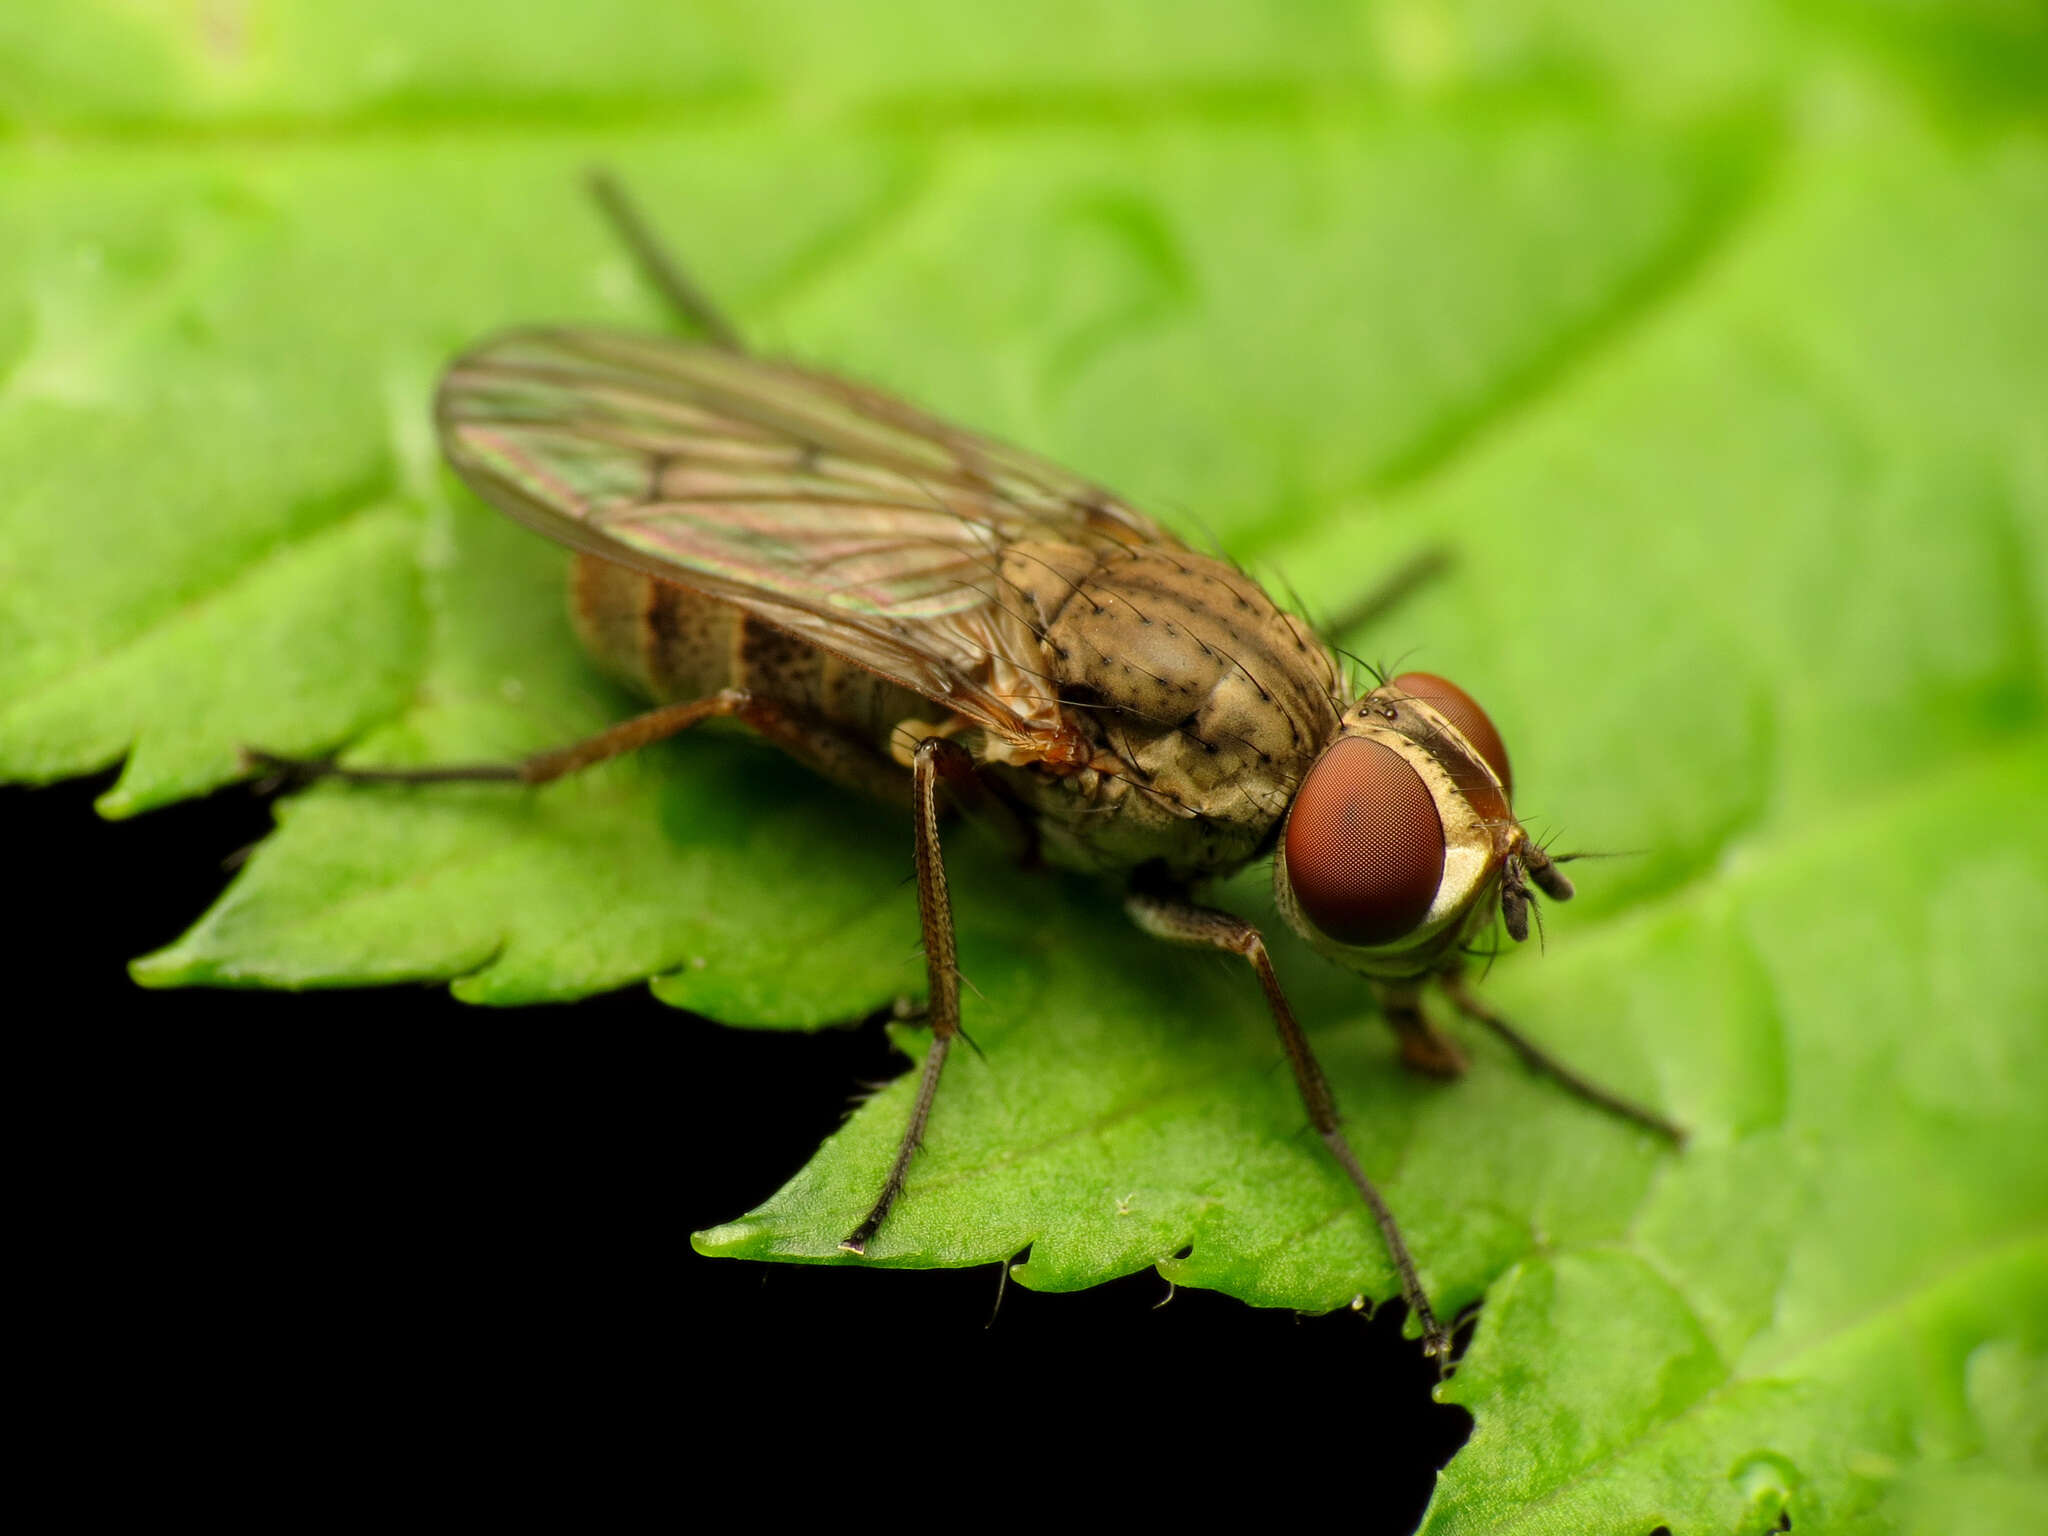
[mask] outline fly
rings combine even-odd
[[[1411,1068],[1455,1077],[1466,1060],[1422,1006],[1430,986],[1571,1092],[1679,1142],[1670,1120],[1607,1092],[1556,1061],[1470,994],[1462,958],[1499,916],[1512,939],[1525,939],[1533,895],[1569,900],[1573,884],[1514,817],[1508,751],[1483,709],[1454,683],[1419,671],[1381,679],[1355,699],[1333,649],[1235,567],[1196,551],[1112,493],[1052,464],[843,379],[758,356],[661,249],[615,183],[599,175],[593,190],[651,281],[705,339],[698,343],[579,327],[518,329],[484,341],[447,368],[436,401],[440,444],[459,476],[493,506],[575,551],[571,600],[579,635],[596,660],[656,705],[586,740],[515,763],[379,771],[249,756],[299,778],[410,782],[480,779],[539,784],[718,718],[734,719],[831,778],[909,810],[932,1035],[911,1116],[870,1211],[840,1246],[860,1255],[899,1199],[960,1023],[960,989],[940,834],[947,805],[1002,819],[1047,861],[1120,878],[1134,923],[1153,937],[1241,956],[1258,977],[1311,1122],[1373,1216],[1430,1355],[1449,1350],[1396,1219],[1347,1144],[1335,1099],[1253,924],[1197,900],[1201,884],[1271,855],[1278,911],[1319,953],[1367,978]]]

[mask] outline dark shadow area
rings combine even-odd
[[[12,933],[18,985],[8,1008],[17,1029],[52,1048],[43,1087],[59,1132],[30,1166],[29,1187],[47,1205],[53,1282],[85,1298],[140,1398],[172,1401],[196,1379],[285,1403],[317,1390],[461,1413],[542,1399],[654,1444],[673,1434],[680,1406],[718,1399],[738,1379],[775,1385],[796,1420],[822,1425],[884,1381],[902,1401],[904,1445],[922,1435],[911,1408],[927,1370],[985,1381],[973,1412],[987,1426],[1059,1413],[1078,1435],[1173,1432],[1184,1454],[1208,1444],[1247,1470],[1271,1459],[1275,1497],[1309,1476],[1343,1507],[1347,1529],[1410,1530],[1471,1419],[1430,1399],[1436,1370],[1400,1332],[1401,1308],[1307,1319],[1168,1285],[1152,1270],[1076,1295],[1043,1295],[1009,1284],[997,1313],[998,1267],[922,1272],[750,1264],[698,1257],[687,1234],[746,1211],[798,1169],[864,1084],[902,1071],[879,1026],[801,1034],[726,1029],[658,1004],[641,989],[565,1006],[486,1011],[456,1003],[439,986],[311,993],[141,990],[126,979],[125,961],[172,940],[228,882],[221,861],[268,830],[268,807],[242,790],[117,824],[90,811],[105,779],[41,791],[0,790],[0,817],[18,890],[30,895]]]

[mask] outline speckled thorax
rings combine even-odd
[[[1037,681],[1058,695],[1066,721],[1096,748],[1098,767],[1061,777],[1031,767],[995,769],[1038,812],[1043,850],[1051,861],[1088,870],[1130,869],[1156,860],[1181,877],[1227,873],[1259,854],[1274,836],[1300,779],[1338,728],[1340,669],[1313,632],[1230,565],[1182,550],[1153,546],[1086,549],[1071,545],[1019,543],[1002,552],[1000,574],[1040,638],[1045,677]]]

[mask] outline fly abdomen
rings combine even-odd
[[[726,603],[607,560],[579,552],[571,576],[571,616],[584,647],[611,675],[656,703],[689,700],[737,686],[798,713],[841,726],[850,737],[889,757],[892,736],[905,719],[944,719],[945,712],[927,700]]]

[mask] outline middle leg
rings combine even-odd
[[[928,970],[927,1012],[932,1033],[911,1115],[880,1193],[870,1212],[839,1246],[844,1251],[862,1255],[900,1196],[912,1161],[922,1142],[942,1071],[954,1039],[960,1035],[960,989],[954,928],[939,835],[941,780],[964,782],[972,778],[973,760],[966,750],[949,739],[933,736],[920,741],[913,756],[914,861],[921,929]]]

